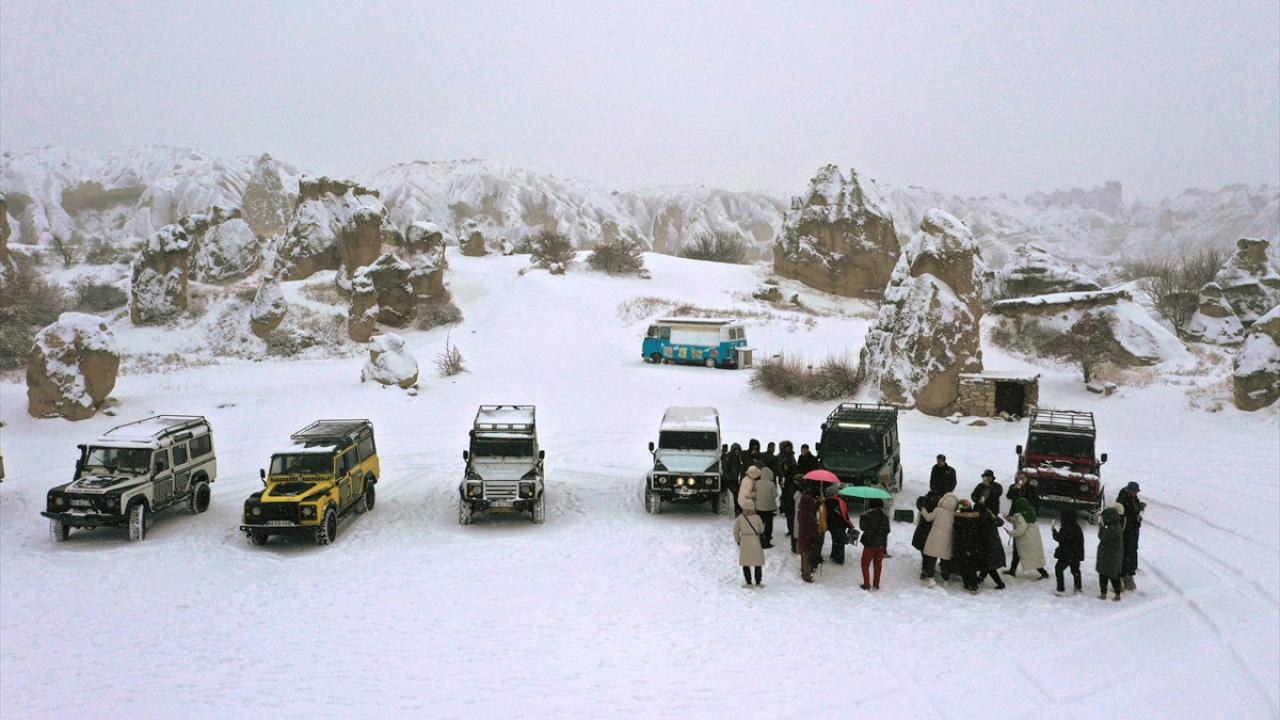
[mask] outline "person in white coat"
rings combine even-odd
[[[772,547],[772,538],[774,518],[778,507],[778,493],[773,471],[766,466],[759,467],[760,477],[755,480],[755,505],[757,512],[764,524],[763,545],[765,549]]]
[[[1040,529],[1037,523],[1037,515],[1031,503],[1025,498],[1020,497],[1014,500],[1011,513],[1008,517],[1012,526],[1008,531],[1014,542],[1020,561],[1024,567],[1037,569],[1038,579],[1045,579],[1050,577],[1045,568],[1045,559]]]
[[[738,546],[739,563],[742,568],[744,579],[744,588],[762,587],[762,567],[765,560],[764,547],[762,543],[764,524],[751,501],[743,503],[743,511],[735,520],[733,531],[734,539]]]
[[[760,468],[754,465],[750,465],[746,470],[743,478],[739,485],[737,500],[739,507],[745,508],[747,501],[751,502],[753,508],[755,507],[756,493],[756,482],[762,475]]]
[[[932,526],[926,539],[922,553],[924,557],[923,566],[924,584],[928,587],[934,586],[935,582],[933,578],[938,559],[950,561],[952,554],[952,537],[955,512],[959,502],[957,496],[949,491],[940,498],[935,510],[921,509],[921,515],[925,520],[931,522]]]

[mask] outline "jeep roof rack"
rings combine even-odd
[[[202,416],[174,415],[155,415],[111,428],[99,438],[100,442],[154,443],[169,435],[196,428],[207,424],[206,418]]]
[[[534,405],[486,405],[482,404],[479,408],[473,426],[473,430],[482,432],[519,431],[531,432],[535,430],[536,424],[536,409]]]
[[[896,407],[874,403],[845,402],[838,405],[828,416],[823,424],[824,428],[833,423],[854,423],[862,425],[867,425],[873,428],[890,425],[896,422],[898,411]]]
[[[1030,420],[1030,428],[1056,432],[1093,434],[1096,432],[1093,413],[1085,411],[1042,409],[1033,410]]]
[[[294,441],[305,446],[336,445],[353,443],[364,433],[373,429],[370,421],[366,419],[328,419],[316,421],[289,436]]]

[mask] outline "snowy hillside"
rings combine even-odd
[[[798,291],[810,312],[782,310],[746,296],[765,276],[764,267],[717,265],[649,254],[651,280],[610,278],[575,265],[562,277],[525,269],[527,257],[465,257],[451,247],[449,284],[466,320],[455,328],[403,333],[423,372],[418,395],[359,381],[365,357],[240,362],[122,375],[114,391],[116,414],[75,423],[30,418],[21,381],[0,381],[0,442],[8,475],[0,486],[0,660],[6,679],[0,698],[5,717],[222,717],[268,713],[273,716],[591,718],[618,714],[639,718],[905,716],[936,719],[998,715],[1024,718],[1133,717],[1275,717],[1280,710],[1280,525],[1280,414],[1232,409],[1222,362],[1187,371],[1160,365],[1113,396],[1087,394],[1070,368],[1031,366],[984,343],[988,369],[1041,372],[1041,404],[1094,411],[1109,490],[1137,480],[1147,502],[1137,591],[1118,603],[1097,600],[1093,529],[1086,527],[1085,594],[1055,598],[1050,581],[1012,580],[1007,590],[970,596],[957,583],[922,588],[909,525],[894,523],[881,592],[863,592],[856,566],[825,564],[814,585],[804,585],[784,542],[768,552],[763,590],[743,590],[729,520],[692,507],[645,515],[641,489],[661,413],[669,405],[713,405],[721,412],[725,441],[815,441],[830,404],[777,400],[750,386],[748,372],[643,364],[640,341],[649,320],[683,306],[741,314],[758,353],[800,348],[814,360],[833,352],[857,356],[875,308],[784,283],[784,296]],[[51,543],[42,510],[48,488],[67,481],[79,444],[120,422],[161,412],[205,414],[213,424],[219,471],[208,513],[168,512],[139,544],[110,529],[74,532],[67,543]],[[368,417],[374,422],[382,469],[376,510],[344,521],[334,546],[285,541],[254,548],[237,529],[245,496],[261,487],[257,471],[294,431],[318,417]],[[478,403],[535,402],[547,467],[547,523],[498,517],[458,526],[457,493],[468,429]],[[906,483],[896,505],[908,508],[927,485],[932,456],[946,452],[966,493],[988,466],[1006,483],[1026,421],[970,426],[909,411],[899,421]],[[165,347],[161,330],[121,327],[115,335],[125,357]],[[470,372],[443,380],[429,370],[447,337],[463,352]],[[304,282],[284,284],[291,302],[302,302]],[[988,690],[973,689],[977,660]],[[182,342],[198,344],[201,330],[193,327]]]

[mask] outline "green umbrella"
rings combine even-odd
[[[880,487],[868,486],[849,486],[839,489],[838,494],[843,496],[887,500],[892,498],[891,494]]]

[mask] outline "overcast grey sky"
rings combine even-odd
[[[1167,196],[1189,186],[1216,187],[1229,182],[1280,183],[1280,4],[1275,1],[1189,3],[627,3],[223,2],[68,2],[0,0],[0,147],[10,150],[48,144],[116,148],[149,143],[182,145],[228,154],[270,153],[315,172],[349,175],[406,160],[480,157],[621,188],[698,182],[735,189],[799,191],[817,166],[832,161],[893,183],[922,185],[966,194],[1013,193],[1122,180],[1129,198]]]

